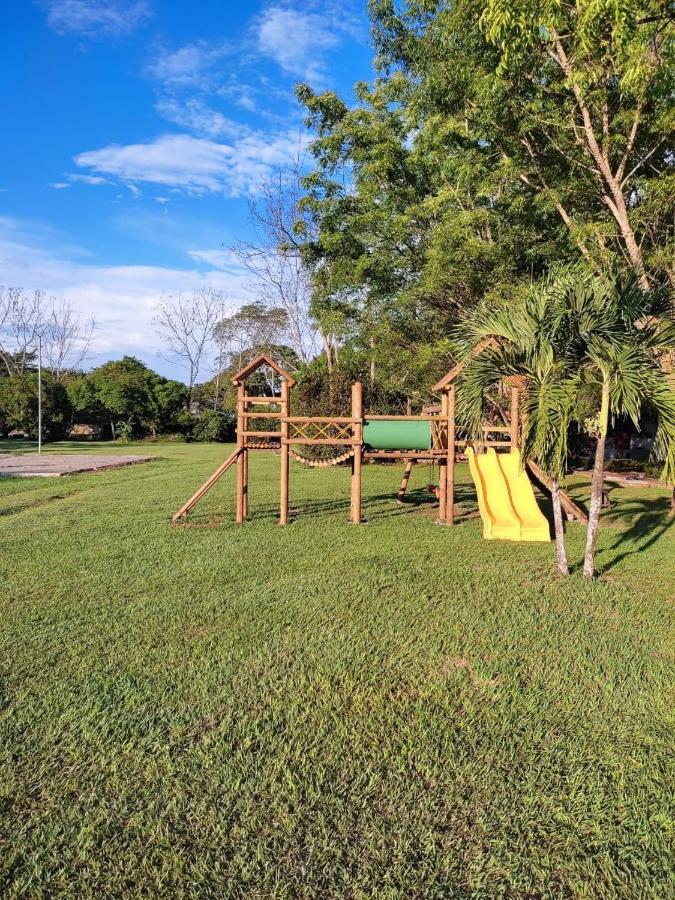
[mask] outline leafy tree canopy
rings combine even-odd
[[[357,102],[352,108],[333,92],[317,94],[304,84],[297,88],[315,138],[311,146],[315,166],[305,179],[304,209],[313,222],[303,252],[314,277],[313,313],[326,329],[373,352],[379,363],[395,354],[403,380],[418,384],[422,373],[413,363],[419,353],[436,358],[441,372],[449,360],[445,337],[461,311],[481,301],[515,297],[554,263],[583,259],[591,270],[620,266],[636,268],[642,287],[675,282],[673,262],[673,73],[672,14],[660,0],[578,0],[574,4],[533,0],[416,0],[404,4],[389,0],[371,0],[377,74],[373,84],[356,84]]]

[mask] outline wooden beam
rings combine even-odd
[[[377,415],[367,414],[365,417],[366,421],[388,420],[389,421],[432,421],[444,422],[445,420],[442,414],[438,415],[425,414],[421,415]]]
[[[440,393],[448,389],[451,383],[459,376],[466,366],[466,360],[457,364],[441,379],[431,388],[433,393]],[[478,355],[487,348],[495,349],[499,346],[495,338],[488,337],[481,340],[473,349],[470,356],[474,357]]]
[[[510,430],[510,441],[512,450],[518,449],[519,445],[519,390],[515,387],[511,387]]]
[[[242,437],[272,437],[279,438],[281,433],[280,431],[261,431],[263,430],[258,431],[242,430],[240,433]]]
[[[289,457],[288,434],[289,430],[288,419],[290,411],[289,388],[288,382],[282,382],[282,404],[281,408],[284,415],[281,422],[280,476],[280,508],[279,525],[284,526],[288,523],[289,501]]]
[[[261,367],[266,366],[274,370],[284,382],[291,386],[295,385],[295,379],[272,359],[269,355],[263,353],[255,357],[250,363],[238,372],[233,375],[231,380],[234,385],[243,385],[251,374]]]
[[[172,518],[173,524],[188,514],[199,501],[222,476],[237,459],[242,451],[238,446],[230,455],[202,485],[184,505],[176,512]]]
[[[438,496],[439,502],[438,521],[445,523],[447,514],[447,497],[448,489],[447,466],[447,453],[443,458],[439,459],[439,489]],[[441,399],[441,418],[447,425],[448,409],[448,392],[443,392]]]
[[[405,464],[404,471],[398,493],[397,494],[397,502],[402,503],[405,497],[407,491],[409,480],[415,461],[412,459],[406,459]]]
[[[413,451],[409,450],[401,451],[369,451],[365,450],[362,455],[363,459],[380,459],[384,460],[389,459],[393,461],[400,460],[412,459],[416,461],[421,460],[439,460],[445,457],[445,450],[439,451]]]
[[[584,524],[588,524],[588,517],[584,511],[577,505],[565,491],[560,490],[561,505],[568,518],[575,519]],[[541,468],[533,460],[527,460],[526,466],[537,483],[545,493],[550,496],[551,492],[551,480]]]
[[[245,448],[242,455],[243,459],[243,495],[242,499],[243,509],[243,520],[246,521],[248,517],[249,503],[249,454],[249,450]]]
[[[297,438],[291,437],[282,439],[282,444],[293,445],[354,445],[354,438]]]
[[[313,423],[324,424],[356,424],[355,420],[349,416],[310,417],[308,416],[285,416],[284,418],[286,422],[290,423],[309,424]]]
[[[363,445],[363,433],[362,419],[363,415],[362,400],[362,385],[359,381],[352,385],[352,403],[351,416],[357,422],[353,426],[353,444],[354,454],[352,460],[351,499],[351,520],[353,524],[361,524],[361,474]]]
[[[245,408],[245,387],[243,382],[238,385],[237,392],[237,443],[240,450],[241,451],[237,458],[236,505],[235,520],[238,525],[244,523],[244,461],[243,452],[245,444],[245,421],[243,415]]]
[[[447,489],[446,514],[446,523],[453,526],[455,513],[454,506],[455,464],[455,454],[456,450],[455,435],[455,430],[456,388],[453,383],[448,390],[447,413],[447,460],[446,467]]]

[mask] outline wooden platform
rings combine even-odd
[[[79,454],[25,453],[27,454],[0,454],[0,477],[58,477],[69,474],[92,472],[151,461],[153,456],[125,455]]]

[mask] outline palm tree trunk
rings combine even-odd
[[[591,578],[595,575],[594,562],[594,555],[601,507],[604,478],[604,469],[605,449],[609,416],[609,382],[603,380],[602,398],[599,422],[599,433],[597,442],[591,487],[591,496],[584,561],[583,574],[586,578]]]
[[[559,484],[557,477],[553,477],[551,481],[551,491],[553,510],[556,551],[558,570],[563,575],[569,575],[569,570],[566,551],[563,520]]]

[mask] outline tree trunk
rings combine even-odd
[[[322,330],[319,331],[324,347],[324,351],[326,356],[328,376],[332,375],[333,364],[332,351],[330,339]]]
[[[370,369],[369,375],[371,388],[375,385],[376,372],[375,345],[375,338],[371,336],[369,343],[371,348]]]
[[[195,376],[194,368],[191,364],[190,372],[188,390],[189,388],[188,401],[188,408],[191,414],[192,412],[194,398]]]
[[[564,529],[559,484],[557,477],[551,478],[551,491],[553,510],[556,551],[558,570],[563,575],[569,575],[569,570],[566,551]]]
[[[214,401],[213,410],[217,412],[219,398],[220,376],[221,372],[219,363],[219,366],[216,378],[214,392]]]
[[[605,202],[614,216],[624,241],[630,259],[637,271],[640,285],[645,292],[649,289],[649,282],[645,267],[642,249],[637,240],[635,233],[628,216],[628,208],[620,186],[609,184],[613,202],[610,201],[609,197],[605,196]]]
[[[584,561],[583,573],[584,577],[591,578],[595,575],[594,562],[594,555],[601,508],[604,479],[604,468],[605,448],[609,416],[609,384],[605,379],[602,390],[602,399],[599,424],[599,433],[597,442],[591,487],[591,496]]]
[[[116,433],[114,420],[111,417],[110,424],[111,428],[112,440],[115,441],[116,439]]]
[[[615,174],[612,170],[609,158],[596,137],[590,110],[582,89],[573,72],[573,67],[557,32],[554,27],[551,32],[554,39],[555,57],[570,82],[582,119],[587,149],[596,166],[600,182],[606,185],[607,190],[602,190],[602,198],[612,214],[622,236],[627,253],[638,274],[641,287],[646,291],[649,287],[649,280],[646,272],[642,248],[636,237],[635,232],[629,220],[627,203],[623,193],[623,163]],[[634,126],[637,130],[639,122],[639,116]],[[627,139],[632,143],[635,134]]]

